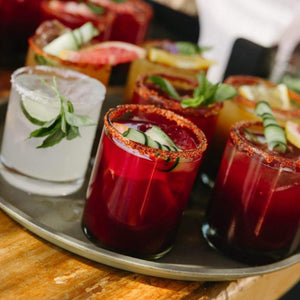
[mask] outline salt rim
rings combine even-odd
[[[99,86],[99,90],[104,91],[101,93],[99,93],[99,98],[92,102],[87,103],[81,102],[77,103],[77,105],[81,106],[90,105],[99,102],[104,101],[105,96],[106,92],[106,87],[99,81],[82,73],[72,70],[63,68],[59,68],[42,65],[40,66],[28,66],[20,68],[14,71],[11,77],[11,83],[13,87],[15,87],[17,92],[23,97],[27,97],[35,101],[37,101],[36,97],[37,95],[36,91],[30,90],[20,85],[17,81],[17,77],[22,74],[35,75],[40,75],[35,71],[39,71],[42,73],[41,76],[53,76],[53,74],[58,76],[58,78],[64,79],[68,79],[73,78],[77,80],[86,80]],[[51,103],[52,99],[45,95],[39,94],[39,100],[42,98],[45,103]]]
[[[270,153],[259,148],[252,144],[241,132],[243,128],[248,128],[252,126],[263,126],[261,121],[241,121],[234,124],[231,129],[229,135],[234,147],[237,147],[239,151],[244,152],[248,156],[255,159],[260,160],[260,157],[264,159],[260,162],[272,168],[280,168],[290,172],[300,173],[300,157],[296,160],[289,158],[285,158],[280,156],[280,154],[276,155],[276,152]]]
[[[201,129],[198,128],[195,124],[183,117],[171,111],[165,109],[159,108],[153,105],[124,104],[123,104],[111,109],[105,114],[104,119],[104,127],[110,136],[125,145],[125,147],[133,150],[137,150],[139,154],[143,155],[147,155],[154,158],[166,159],[169,158],[174,160],[177,158],[182,158],[188,160],[192,160],[201,159],[202,156],[207,147],[207,141],[205,136]],[[153,148],[136,142],[129,139],[125,137],[113,126],[113,122],[116,118],[120,117],[125,113],[130,111],[135,112],[154,113],[162,116],[169,120],[175,121],[179,127],[185,127],[192,131],[196,137],[198,141],[198,146],[194,149],[175,152]],[[159,157],[156,155],[159,154]]]
[[[262,84],[267,86],[272,87],[276,86],[276,84],[272,82],[259,77],[252,76],[246,75],[233,75],[235,76],[230,76],[225,79],[224,83],[232,86],[237,89],[240,85],[249,85]],[[281,109],[271,107],[274,113],[279,119],[284,120],[290,118],[295,118],[300,117],[300,109],[288,110]],[[254,109],[257,102],[249,99],[239,94],[231,100],[241,105],[245,109]],[[290,98],[291,98],[295,101],[300,105],[300,96],[296,93],[288,89],[288,94]]]
[[[198,117],[205,118],[216,115],[218,115],[220,111],[223,106],[223,102],[218,102],[211,105],[207,107],[201,106],[194,108],[193,107],[183,108],[178,100],[172,99],[167,99],[161,96],[154,90],[149,90],[145,83],[147,79],[150,75],[159,76],[167,79],[170,81],[181,82],[192,87],[190,88],[196,88],[198,84],[197,81],[192,79],[178,76],[173,76],[168,74],[156,73],[146,73],[148,74],[143,74],[138,77],[134,90],[138,94],[142,96],[149,104],[160,105],[165,109],[169,109],[174,111],[177,113],[188,116],[194,116]]]

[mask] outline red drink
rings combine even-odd
[[[153,11],[150,5],[141,0],[126,0],[122,1],[104,0],[90,0],[90,2],[99,5],[108,11],[113,12],[116,17],[113,26],[111,35],[110,40],[120,41],[124,41],[129,43],[138,44],[142,43],[145,39],[148,31],[149,25],[153,15]]]
[[[87,194],[87,199],[83,217],[83,230],[91,240],[104,246],[128,254],[143,257],[159,258],[171,249],[183,211],[187,203],[206,143],[204,135],[196,126],[187,120],[171,112],[150,106],[124,105],[111,110],[105,115],[104,128]],[[125,138],[114,126],[115,121],[125,124],[143,131],[154,125],[159,126],[177,145],[182,151],[168,151],[152,148]]]
[[[231,131],[224,154],[213,192],[210,206],[208,211],[207,222],[203,227],[204,234],[210,243],[217,248],[239,259],[250,263],[259,264],[269,263],[288,256],[296,251],[300,244],[300,204],[299,200],[300,190],[300,150],[288,143],[288,151],[283,154],[268,150],[265,143],[249,141],[245,135],[244,128],[254,133],[259,139],[263,139],[261,122],[238,122]]]
[[[25,0],[21,1],[15,0],[0,0],[0,66],[10,67],[14,67],[23,65],[25,60],[25,55],[27,47],[27,38],[34,33],[34,31],[40,22],[40,0]]]
[[[139,77],[134,88],[134,92],[132,100],[132,103],[139,104],[152,104],[175,112],[185,117],[193,122],[205,133],[208,143],[209,144],[214,133],[218,116],[223,104],[220,102],[207,106],[199,106],[195,108],[191,107],[185,108],[182,107],[180,101],[171,97],[159,87],[151,82],[147,74]],[[176,89],[182,100],[188,98],[192,98],[194,89],[198,86],[197,80],[163,74],[151,74],[167,79]]]
[[[93,8],[89,8],[90,1],[81,2],[75,1],[71,1],[46,0],[42,1],[42,2],[42,6],[43,20],[56,19],[66,26],[72,29],[75,29],[90,21],[99,31],[99,35],[95,38],[99,41],[105,41],[109,39],[111,35],[112,26],[115,18],[115,14],[100,7],[98,12],[97,7]]]

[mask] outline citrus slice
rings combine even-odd
[[[78,51],[74,51],[64,50],[60,52],[59,57],[62,59],[74,62],[91,64],[108,65],[114,65],[131,62],[132,60],[145,57],[145,50],[138,46],[124,42],[111,41],[107,42],[99,43],[98,44],[84,48]]]
[[[47,103],[47,104],[26,97],[22,99],[21,103],[21,107],[24,114],[29,121],[34,124],[38,125],[42,125],[56,118],[60,111],[60,105],[59,101],[51,103]]]
[[[291,105],[287,87],[286,85],[282,84],[272,87],[267,86],[262,84],[258,84],[254,85],[243,85],[239,87],[239,93],[246,98],[250,100],[259,102],[260,101],[267,101],[273,108],[277,108],[287,110],[291,109]]]
[[[300,124],[297,123],[292,121],[287,121],[286,124],[285,128],[286,132],[287,140],[292,144],[298,148],[300,148]]]
[[[185,69],[204,69],[210,67],[214,62],[206,59],[199,55],[187,55],[170,53],[170,52],[161,49],[155,48],[151,48],[148,52],[148,59],[153,62],[164,64],[169,66],[174,67]]]

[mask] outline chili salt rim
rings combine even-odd
[[[265,85],[269,87],[274,87],[277,85],[272,82],[259,77],[243,75],[236,75],[234,76],[230,76],[225,79],[224,83],[233,86],[237,90],[238,87],[242,85],[250,85],[261,84]],[[282,115],[286,117],[290,117],[295,118],[300,117],[300,109],[288,110],[281,109],[272,107],[273,112],[277,115]],[[239,94],[231,100],[234,101],[244,106],[254,109],[257,102],[249,99]],[[290,98],[291,98],[300,105],[300,96],[296,93],[288,89],[288,94]]]
[[[262,121],[241,121],[234,124],[231,128],[229,135],[235,147],[236,147],[241,151],[245,153],[250,157],[257,157],[255,158],[263,157],[264,161],[262,162],[269,165],[271,164],[273,165],[269,167],[283,168],[287,168],[292,169],[293,172],[300,172],[300,159],[294,160],[290,158],[285,158],[280,156],[280,154],[276,155],[274,150],[274,153],[269,153],[257,147],[250,142],[241,132],[242,128],[247,128],[251,126],[263,126]]]
[[[188,116],[200,117],[205,118],[213,116],[218,115],[223,106],[223,103],[219,102],[213,104],[207,107],[203,106],[200,106],[196,108],[189,107],[185,108],[182,107],[180,101],[173,99],[167,99],[160,95],[154,90],[150,90],[145,84],[147,78],[151,75],[166,78],[170,81],[178,82],[182,82],[186,85],[190,85],[192,88],[196,88],[198,85],[197,81],[192,79],[177,76],[173,76],[168,74],[156,73],[146,73],[148,74],[143,74],[138,77],[134,90],[144,98],[149,104],[160,105],[162,108],[174,111],[177,113],[182,114]]]
[[[205,136],[201,129],[198,128],[195,124],[183,117],[171,111],[165,109],[159,108],[153,105],[125,104],[122,104],[110,109],[104,116],[104,123],[105,127],[109,132],[110,136],[125,144],[129,148],[136,150],[142,155],[147,155],[157,157],[158,153],[160,158],[170,158],[175,160],[176,158],[193,159],[200,158],[207,147],[207,141]],[[131,140],[125,137],[113,126],[113,122],[116,118],[120,117],[125,113],[130,111],[133,112],[155,113],[160,115],[164,117],[169,120],[175,121],[179,127],[183,127],[187,128],[193,132],[197,139],[199,144],[195,149],[179,151],[170,151],[153,148],[150,147]]]

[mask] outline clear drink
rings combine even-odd
[[[27,67],[16,70],[12,76],[12,86],[6,118],[1,154],[1,161],[4,167],[1,171],[2,176],[9,182],[21,189],[34,193],[52,195],[65,195],[77,190],[81,187],[87,169],[102,104],[105,94],[105,87],[98,81],[80,73],[69,70],[40,66],[38,67]],[[63,138],[59,143],[47,148],[37,148],[46,137],[32,138],[28,139],[29,134],[40,127],[30,121],[23,111],[30,109],[32,118],[49,121],[57,116],[61,108],[56,94],[39,79],[43,78],[48,83],[52,83],[53,76],[55,76],[59,92],[73,104],[75,114],[88,116],[93,121],[94,125],[79,128],[80,135],[72,139]]]

